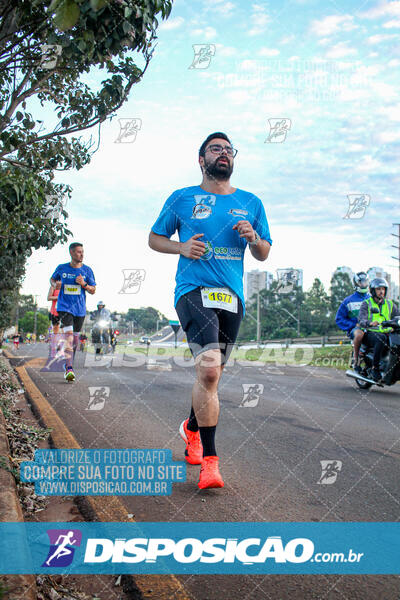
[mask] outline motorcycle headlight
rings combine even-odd
[[[105,327],[107,325],[107,321],[103,320],[100,320],[98,324],[99,324],[100,327]]]

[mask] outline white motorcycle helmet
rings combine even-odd
[[[361,294],[365,294],[368,292],[369,284],[369,278],[366,272],[359,272],[355,274],[354,273],[353,279],[354,287],[357,292]]]

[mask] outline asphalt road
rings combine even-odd
[[[314,367],[256,367],[237,364],[226,368],[220,384],[221,413],[217,433],[217,446],[225,487],[221,490],[198,491],[197,485],[199,466],[188,466],[186,483],[174,484],[172,496],[122,498],[124,503],[137,521],[395,521],[399,519],[400,493],[399,463],[400,453],[400,386],[362,391],[340,370]],[[66,424],[83,448],[171,448],[174,460],[183,460],[184,445],[178,433],[179,424],[189,414],[194,368],[181,366],[170,360],[171,370],[159,369],[153,365],[127,366],[88,366],[86,354],[78,353],[76,364],[77,382],[66,384],[61,373],[43,373],[30,359],[46,355],[47,345],[20,346],[19,354],[26,357],[12,363],[26,363],[30,376]],[[400,596],[400,579],[395,576],[213,576],[181,576],[194,600],[219,600],[242,598],[247,600],[322,599],[398,600]],[[90,386],[109,387],[109,396],[101,410],[88,410]],[[336,461],[341,469],[333,483],[321,485],[321,461]],[[242,388],[250,384],[263,386],[263,391],[249,401]]]

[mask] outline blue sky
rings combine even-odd
[[[98,281],[98,298],[102,297],[113,309],[125,310],[130,306],[154,305],[174,319],[172,296],[177,257],[156,255],[146,246],[147,234],[163,203],[174,189],[201,182],[196,153],[203,139],[214,130],[226,131],[239,151],[231,181],[234,186],[254,192],[264,201],[274,243],[269,260],[262,264],[247,256],[245,269],[259,268],[272,271],[280,267],[303,267],[305,288],[318,275],[327,286],[333,269],[344,264],[358,271],[377,264],[394,274],[392,223],[399,220],[397,192],[399,188],[400,129],[399,76],[400,54],[400,1],[374,2],[292,0],[283,3],[207,0],[175,1],[170,18],[160,26],[157,49],[142,82],[133,88],[130,99],[113,120],[102,127],[101,144],[90,165],[79,172],[62,173],[58,179],[73,186],[73,196],[67,207],[70,228],[85,245],[85,262],[93,267]],[[68,259],[66,247],[37,252],[32,256],[23,292],[39,294],[39,302],[44,306],[48,277],[53,266]],[[138,294],[120,295],[123,268],[144,268],[146,277]],[[344,219],[348,206],[347,194],[367,194],[371,201],[362,219]],[[142,124],[133,143],[115,143],[119,132],[118,118],[141,119]],[[288,119],[292,125],[282,143],[265,143],[270,130],[268,119]],[[193,44],[210,44],[214,54],[207,69],[190,68],[194,57]]]

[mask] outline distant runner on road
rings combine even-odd
[[[191,414],[180,426],[180,434],[186,444],[185,456],[189,464],[201,464],[200,476],[198,485],[200,489],[225,486],[219,471],[217,451],[215,445],[215,434],[219,414],[218,385],[222,372],[236,339],[245,308],[243,289],[243,261],[245,249],[249,247],[254,258],[263,262],[268,256],[272,242],[262,201],[253,194],[231,186],[230,181],[236,152],[226,134],[217,132],[208,136],[201,146],[199,152],[199,163],[203,177],[201,184],[177,190],[167,200],[150,233],[149,246],[159,252],[180,255],[176,277],[175,307],[195,361],[197,378],[193,387]],[[169,239],[177,230],[180,242]]]
[[[96,290],[96,284],[93,272],[91,268],[83,264],[83,260],[84,252],[82,244],[77,242],[70,244],[69,249],[71,261],[68,263],[58,265],[50,280],[51,286],[55,288],[57,280],[61,282],[61,286],[57,302],[57,311],[60,317],[60,325],[63,330],[65,341],[66,364],[64,377],[68,381],[73,381],[75,377],[72,364],[74,355],[79,342],[79,336],[84,320],[86,313],[86,292],[94,294]]]

